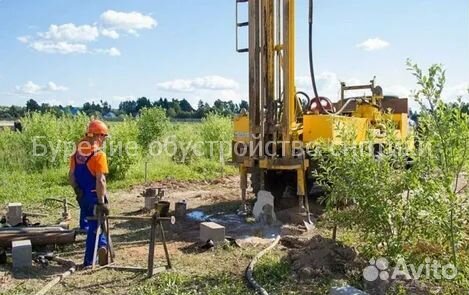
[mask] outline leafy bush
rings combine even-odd
[[[27,156],[27,152],[24,145],[22,144],[23,140],[22,134],[18,132],[14,132],[10,130],[0,130],[0,165],[3,170],[22,170],[26,168],[25,161]]]
[[[177,163],[184,164],[191,164],[201,156],[203,151],[201,150],[200,145],[202,141],[199,132],[196,127],[199,125],[192,124],[193,126],[186,124],[182,125],[184,126],[179,126],[172,139],[174,139],[174,144],[176,145],[176,149],[172,156],[172,160]]]
[[[469,240],[467,218],[469,199],[467,195],[459,193],[457,188],[461,173],[468,163],[467,156],[469,152],[469,115],[462,113],[462,104],[447,104],[441,98],[446,75],[440,65],[433,65],[425,75],[416,65],[409,63],[409,67],[417,78],[420,88],[415,94],[421,108],[417,133],[418,149],[409,149],[406,143],[395,139],[392,132],[386,132],[385,145],[378,155],[374,154],[372,145],[359,146],[353,143],[353,134],[346,130],[342,130],[342,145],[332,145],[325,143],[316,148],[314,158],[318,163],[317,175],[319,182],[327,191],[326,202],[328,219],[336,226],[356,229],[371,255],[385,255],[389,257],[406,256],[410,258],[425,245],[431,245],[432,250],[426,254],[436,256],[443,260],[448,260],[446,253],[452,253],[452,263],[457,266],[457,252],[467,250]],[[410,168],[406,167],[407,156],[412,157],[414,165]],[[370,134],[369,141],[374,142]]]
[[[440,242],[448,241],[449,250],[452,254],[453,263],[457,265],[457,251],[463,248],[462,242],[468,240],[467,211],[469,198],[458,191],[458,186],[463,170],[467,167],[469,150],[469,115],[463,112],[464,105],[460,97],[456,103],[451,104],[445,103],[441,97],[446,79],[444,70],[441,65],[432,65],[426,74],[415,64],[408,60],[407,65],[417,79],[417,83],[421,87],[415,93],[415,97],[421,108],[419,119],[417,139],[418,139],[420,153],[419,162],[422,172],[426,177],[422,192],[435,198],[438,207],[433,213],[437,213],[440,218],[436,220],[440,230]]]
[[[155,141],[160,140],[165,133],[169,127],[169,121],[164,110],[161,108],[157,107],[155,108],[146,108],[142,109],[138,118],[137,123],[138,133],[137,138],[139,145],[143,148],[144,153],[148,154],[151,143]]]
[[[212,113],[207,115],[207,117],[203,119],[200,129],[201,137],[204,143],[204,151],[205,157],[212,159],[217,160],[223,155],[226,160],[230,155],[230,146],[233,135],[233,126],[231,118],[216,114]]]
[[[46,113],[42,114],[36,113],[32,113],[22,119],[23,131],[20,135],[23,153],[25,154],[24,162],[26,171],[39,171],[48,168],[56,168],[68,162],[68,158],[73,151],[75,144],[84,134],[86,126],[89,120],[86,116],[80,114],[74,117],[68,116],[57,117],[51,113]]]
[[[313,157],[318,164],[318,180],[328,193],[324,199],[327,208],[328,216],[335,226],[348,228],[355,227],[359,230],[363,240],[367,242],[368,251],[385,253],[390,258],[402,253],[404,247],[412,236],[414,226],[419,225],[407,222],[414,217],[408,214],[407,209],[415,199],[403,199],[402,192],[411,189],[411,178],[412,170],[406,170],[406,156],[412,152],[406,149],[406,143],[397,141],[393,136],[393,132],[387,132],[386,142],[377,159],[373,149],[373,138],[371,134],[367,137],[369,144],[358,144],[354,143],[355,136],[352,130],[341,130],[342,144],[338,145],[332,145],[325,143],[317,147]],[[419,213],[413,211],[409,213]]]
[[[105,146],[105,150],[108,157],[109,173],[110,179],[123,179],[126,175],[131,165],[135,163],[139,156],[139,148],[137,144],[138,130],[136,121],[126,117],[122,122],[112,125],[110,130],[111,136],[106,142]]]

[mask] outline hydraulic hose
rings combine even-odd
[[[319,95],[318,94],[315,76],[314,70],[313,53],[313,43],[312,45],[313,39],[313,35],[312,37],[313,31],[313,11],[314,5],[313,0],[309,0],[309,60],[310,72],[315,99],[318,99]]]
[[[248,266],[245,275],[247,280],[249,284],[256,292],[257,293],[263,295],[269,295],[267,291],[258,283],[254,280],[253,275],[255,265],[260,258],[275,247],[279,242],[282,236],[278,235],[271,245],[257,254],[252,260]]]
[[[322,105],[320,101],[318,92],[317,87],[314,68],[313,49],[313,29],[314,7],[314,0],[309,0],[309,16],[308,20],[309,26],[309,63],[311,80],[314,94],[314,98],[310,101],[316,101],[323,112],[330,115],[335,115],[340,114],[344,111],[346,107],[353,99],[349,99],[340,110],[333,112],[326,110]],[[332,101],[328,100],[332,107],[333,106]]]

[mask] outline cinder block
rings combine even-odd
[[[224,242],[225,240],[225,227],[216,223],[212,222],[204,222],[200,223],[200,239],[202,242],[206,242],[210,240],[214,241],[215,244],[219,244]]]
[[[7,218],[7,222],[11,225],[16,225],[22,222],[22,204],[20,203],[9,203],[8,206]]]
[[[30,240],[22,240],[20,241],[12,241],[12,250],[13,270],[30,270],[32,267],[32,246]]]
[[[154,209],[155,208],[156,198],[157,197],[146,197],[144,198],[145,202],[144,207],[145,209],[150,211]]]

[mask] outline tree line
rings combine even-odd
[[[186,99],[166,98],[162,98],[152,101],[145,97],[141,97],[135,100],[128,100],[122,101],[115,109],[106,101],[101,100],[98,102],[93,101],[85,103],[80,107],[56,105],[52,105],[45,103],[39,104],[35,99],[29,99],[24,106],[0,106],[0,120],[14,120],[23,117],[25,114],[34,112],[47,113],[52,113],[57,116],[72,115],[82,112],[89,116],[103,117],[107,119],[118,119],[127,116],[137,116],[142,109],[147,108],[159,107],[165,110],[168,117],[175,119],[199,119],[204,117],[210,113],[214,113],[229,116],[239,113],[243,109],[248,109],[248,102],[243,100],[238,104],[231,100],[225,101],[217,99],[212,106],[200,99],[195,109]]]

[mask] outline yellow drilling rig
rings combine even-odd
[[[396,136],[406,139],[408,131],[408,103],[406,99],[383,95],[383,88],[374,84],[374,79],[367,85],[348,86],[341,82],[341,96],[335,104],[330,99],[318,95],[314,76],[312,47],[313,1],[309,1],[309,59],[312,82],[314,92],[311,96],[304,92],[297,92],[295,84],[295,0],[236,0],[236,50],[249,54],[249,109],[242,112],[234,118],[234,136],[232,144],[233,161],[239,165],[242,201],[245,206],[249,173],[254,193],[261,189],[269,191],[275,188],[293,188],[299,202],[293,202],[292,207],[298,205],[302,212],[309,213],[307,184],[311,179],[311,170],[313,165],[304,153],[295,152],[318,140],[327,140],[332,144],[336,141],[338,133],[336,126],[337,121],[355,130],[357,142],[364,141],[368,131],[380,133],[383,119],[394,121]],[[248,48],[239,48],[238,32],[243,27],[248,27]],[[346,97],[350,90],[363,90],[370,94],[359,97]],[[239,19],[241,9],[248,9],[248,20],[243,22]],[[277,201],[278,195],[274,195]]]

